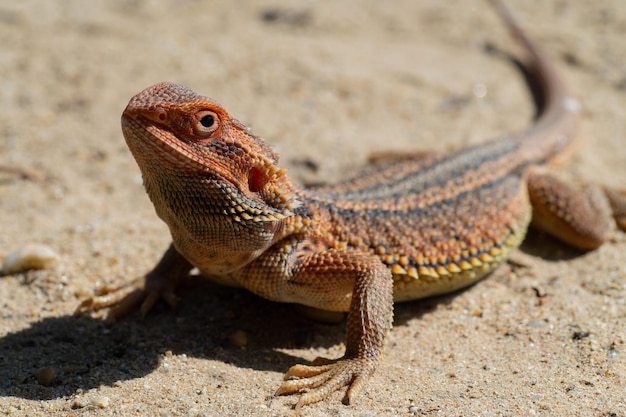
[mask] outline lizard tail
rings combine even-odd
[[[561,77],[536,42],[528,36],[508,7],[500,0],[487,0],[493,7],[510,31],[513,37],[522,45],[529,55],[529,60],[525,67],[536,83],[541,104],[539,115],[534,126],[522,136],[523,146],[530,150],[529,155],[553,155],[568,145],[576,130],[581,109],[579,101],[572,95]]]

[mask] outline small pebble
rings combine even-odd
[[[90,405],[90,403],[88,399],[84,397],[79,397],[74,399],[71,405],[71,409],[81,409],[86,407]]]
[[[56,375],[53,367],[47,366],[39,369],[35,371],[35,376],[40,385],[45,386],[51,386],[52,382]]]
[[[103,396],[99,396],[94,398],[91,402],[91,404],[99,408],[104,409],[102,408],[107,408],[109,405],[110,400],[109,397]]]
[[[5,274],[13,274],[27,271],[33,269],[48,269],[54,265],[58,260],[58,256],[55,251],[48,246],[45,245],[32,243],[33,244],[28,244],[12,252],[3,260],[2,271]]]
[[[229,336],[229,340],[230,344],[236,347],[242,347],[247,345],[248,343],[248,338],[246,332],[245,332],[241,330],[237,330]]]

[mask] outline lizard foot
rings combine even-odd
[[[349,387],[343,400],[343,404],[350,404],[363,388],[366,382],[376,368],[376,363],[360,358],[332,360],[319,358],[314,361],[314,365],[296,365],[290,368],[284,377],[285,381],[276,392],[275,395],[285,395],[304,392],[295,407],[298,411],[302,406],[323,400],[333,392],[338,390],[345,386]]]
[[[181,278],[185,277],[193,267],[175,248],[174,244],[170,246],[154,269],[145,276],[125,285],[115,288],[105,288],[96,296],[81,303],[74,314],[85,314],[111,307],[107,315],[107,321],[113,321],[135,310],[140,306],[140,312],[144,317],[159,299],[163,299],[171,306],[175,308],[178,302],[178,298],[175,294],[175,290]]]
[[[119,287],[105,287],[101,289],[97,295],[82,302],[75,311],[75,314],[86,314],[108,308],[106,320],[112,322],[130,313],[139,307],[142,317],[148,313],[159,299],[163,299],[173,308],[177,306],[178,299],[173,290],[168,284],[167,280],[154,279],[155,277],[138,278],[127,284]]]

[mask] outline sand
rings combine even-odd
[[[79,303],[105,284],[118,285],[140,276],[153,266],[169,243],[167,228],[157,217],[142,187],[140,174],[120,132],[119,117],[130,96],[158,81],[176,81],[217,100],[282,154],[281,164],[302,184],[324,184],[357,170],[372,152],[420,150],[443,152],[525,128],[535,111],[522,78],[505,54],[486,53],[486,43],[517,57],[520,52],[484,1],[429,0],[317,2],[309,1],[42,1],[20,0],[0,5],[0,134],[0,258],[29,243],[46,244],[60,255],[54,267],[0,277],[0,416],[291,416],[297,397],[272,397],[287,367],[322,356],[337,357],[343,352],[344,326],[319,324],[297,315],[292,306],[265,301],[249,293],[192,278],[180,289],[181,305],[175,313],[160,303],[144,321],[135,314],[110,327],[98,316],[77,318],[72,314]],[[614,230],[604,247],[589,253],[577,253],[539,232],[532,231],[523,247],[487,279],[458,294],[398,305],[384,360],[355,405],[341,405],[342,391],[304,411],[311,416],[626,416],[626,234]],[[510,1],[526,28],[541,44],[585,106],[577,148],[558,168],[563,178],[578,185],[587,180],[622,188],[626,182],[626,48],[626,6],[622,0],[516,2]]]

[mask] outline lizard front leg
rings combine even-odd
[[[380,360],[386,337],[392,326],[393,306],[393,282],[391,272],[378,258],[369,254],[353,250],[328,249],[317,253],[312,253],[298,259],[292,267],[288,277],[264,274],[265,280],[269,279],[272,283],[256,281],[250,289],[261,294],[255,286],[272,287],[278,291],[279,299],[295,302],[327,310],[348,311],[346,335],[346,352],[342,358],[335,360],[323,360],[323,364],[293,366],[285,376],[285,381],[277,391],[277,395],[304,392],[295,408],[322,400],[331,393],[345,386],[349,387],[344,400],[347,404],[356,397],[375,370]],[[268,261],[258,260],[266,265]]]
[[[160,298],[164,299],[170,306],[175,307],[178,300],[175,291],[180,279],[188,275],[193,267],[176,249],[172,243],[168,248],[157,265],[145,276],[119,288],[110,289],[99,295],[82,302],[75,313],[79,314],[111,307],[107,315],[107,320],[114,320],[127,314],[139,306],[142,316],[146,315]]]

